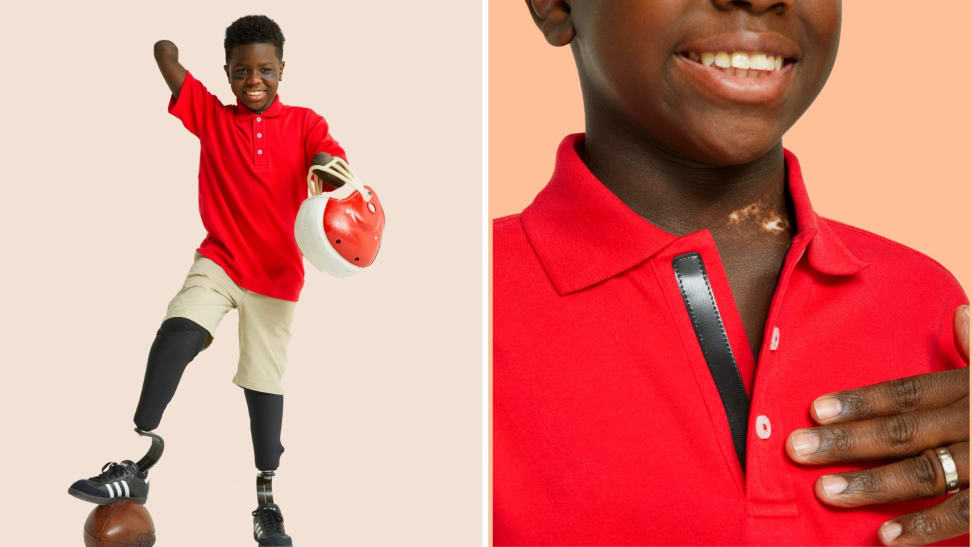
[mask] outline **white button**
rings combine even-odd
[[[263,151],[262,153],[262,149],[260,149],[257,151],[258,155],[262,155]]]
[[[779,347],[780,333],[779,328],[774,326],[770,346],[770,350],[774,351]]]
[[[374,205],[375,204],[369,203],[368,206],[369,211],[373,213],[376,212],[376,209]]]
[[[258,122],[262,121],[261,120],[261,117],[257,117],[256,120]]]
[[[756,430],[757,436],[761,439],[768,439],[771,434],[771,427],[769,419],[764,415],[759,415],[756,420]]]
[[[262,133],[257,133],[257,138],[262,138]]]

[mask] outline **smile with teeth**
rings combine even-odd
[[[258,97],[262,95],[264,92],[264,90],[259,90],[257,91],[248,91],[247,90],[246,95],[252,98]]]
[[[699,53],[693,52],[683,53],[682,56],[705,66],[721,70],[726,73],[741,77],[758,78],[779,70],[789,62],[782,56],[777,56],[759,52],[752,53],[740,52],[721,52],[707,52]]]

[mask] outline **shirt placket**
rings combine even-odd
[[[794,517],[799,515],[795,499],[794,488],[785,463],[784,443],[789,429],[783,416],[781,403],[775,395],[785,378],[781,356],[785,347],[785,334],[782,323],[783,302],[792,271],[805,250],[807,238],[803,235],[795,237],[787,256],[770,308],[765,335],[759,353],[749,410],[746,443],[746,467],[744,472],[734,450],[730,431],[722,401],[704,357],[676,281],[672,262],[676,256],[698,252],[709,274],[710,281],[728,291],[725,271],[714,241],[707,230],[683,237],[659,253],[653,260],[655,271],[663,287],[687,353],[686,357],[697,380],[707,394],[705,402],[726,462],[745,500],[746,514],[751,517]],[[732,300],[722,299],[716,302],[726,329],[735,332],[743,332],[741,320]],[[744,357],[749,348],[739,346],[740,340],[731,349],[737,360]]]
[[[266,119],[262,116],[256,116],[251,127],[252,137],[251,135],[253,162],[256,168],[267,168],[269,152],[267,145],[267,133],[266,129],[267,123]]]
[[[711,436],[707,436],[705,431],[695,432],[702,442],[717,442],[723,457],[723,465],[738,490],[741,499],[745,496],[745,484],[743,470],[737,454],[725,407],[700,344],[675,273],[674,260],[689,253],[698,254],[711,282],[713,275],[722,275],[721,264],[715,242],[706,230],[681,237],[659,252],[652,259],[653,268],[673,318],[673,325],[680,338],[685,352],[683,357],[688,370],[694,377],[700,389],[701,401],[707,412],[711,426]],[[724,318],[725,302],[715,297],[717,307]],[[737,348],[733,346],[732,351],[738,354]],[[718,465],[713,461],[712,466]]]
[[[778,283],[772,299],[757,363],[750,408],[750,430],[747,449],[748,464],[746,478],[746,512],[749,517],[797,517],[799,513],[793,481],[786,461],[785,442],[793,426],[787,422],[784,403],[778,395],[784,392],[788,376],[786,359],[787,337],[793,334],[786,326],[785,313],[788,287],[797,263],[802,259],[812,234],[798,234],[793,240],[787,253]]]

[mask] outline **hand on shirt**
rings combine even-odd
[[[899,460],[886,465],[853,472],[821,476],[816,482],[815,493],[822,502],[835,506],[848,507],[941,496],[946,493],[946,482],[942,464],[934,450],[939,447],[948,448],[955,462],[961,490],[929,509],[897,517],[884,523],[878,532],[885,544],[925,544],[944,540],[969,531],[969,370],[964,368],[902,378],[866,387],[824,395],[816,399],[811,408],[811,416],[821,427],[796,430],[789,437],[785,448],[792,459],[805,465],[883,459]],[[953,325],[956,344],[965,362],[969,363],[969,306],[961,306],[956,311]]]

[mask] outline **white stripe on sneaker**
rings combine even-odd
[[[126,480],[121,481],[121,482],[124,488],[126,498],[127,497],[131,497],[130,494],[129,486]]]
[[[112,500],[115,496],[115,494],[110,483],[106,483],[105,486],[109,492],[109,496]]]

